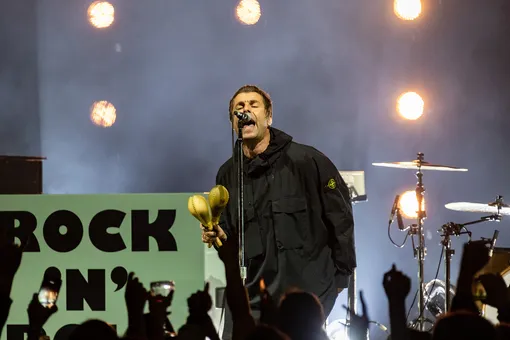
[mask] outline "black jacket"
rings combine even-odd
[[[290,136],[279,130],[270,128],[271,137],[268,149],[253,159],[244,159],[245,252],[248,269],[247,286],[251,302],[255,308],[258,303],[258,284],[260,277],[264,278],[270,293],[277,299],[289,288],[294,287],[317,294],[323,304],[327,315],[333,306],[337,295],[337,288],[347,288],[348,277],[356,265],[353,234],[354,223],[348,188],[333,163],[324,155],[312,147],[293,142]],[[230,200],[221,218],[220,225],[229,236],[234,234],[237,218],[237,162],[230,158],[218,171],[216,182],[226,187],[230,194]]]

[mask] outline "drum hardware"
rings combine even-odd
[[[409,324],[420,331],[425,331],[425,323],[434,323],[424,317],[425,306],[424,275],[424,261],[426,254],[423,226],[423,222],[426,217],[426,213],[424,210],[423,203],[425,188],[423,184],[423,170],[448,171],[467,171],[467,169],[429,163],[424,160],[424,153],[417,153],[417,159],[409,162],[371,163],[375,166],[416,170],[416,176],[418,180],[415,191],[418,205],[417,218],[416,216],[417,223],[412,225],[408,230],[411,235],[417,235],[419,240],[417,248],[415,245],[413,236],[412,239],[414,257],[418,259],[418,283],[419,289],[418,304],[419,316]],[[399,229],[403,230],[401,223],[399,222]],[[400,209],[396,209],[397,217]],[[395,211],[392,208],[392,213]]]
[[[467,234],[469,238],[469,242],[471,242],[471,237],[472,233],[465,226],[470,225],[490,221],[482,218],[482,219],[462,224],[459,224],[452,222],[445,224],[437,231],[441,233],[442,240],[441,243],[443,247],[443,251],[445,255],[445,287],[451,287],[451,257],[455,254],[455,250],[451,248],[451,236],[455,235],[456,236]],[[445,311],[448,311],[450,308],[451,298],[452,298],[450,289],[446,289],[445,292]],[[491,244],[492,250],[498,235],[499,231],[497,229],[492,239],[487,240]]]
[[[455,251],[451,249],[451,243],[450,236],[453,235],[458,236],[467,233],[471,242],[471,233],[465,226],[488,222],[500,222],[502,219],[502,214],[507,214],[510,210],[507,205],[503,203],[503,197],[498,195],[495,201],[487,204],[472,203],[466,202],[457,202],[446,204],[445,207],[451,210],[469,212],[495,212],[493,215],[484,216],[477,220],[461,224],[450,222],[442,226],[437,232],[442,232],[441,237],[443,238],[441,242],[446,255],[445,260],[445,272],[446,286],[449,287],[451,278],[450,266],[451,258]],[[499,231],[495,230],[492,238],[482,238],[482,240],[490,244],[489,252],[489,256],[492,257]],[[450,292],[448,289],[446,292],[445,306],[446,310],[449,310],[450,305]]]
[[[426,299],[425,308],[437,319],[441,315],[442,315],[446,312],[445,308],[446,304],[445,300],[446,298],[446,283],[439,279],[434,279],[425,284]],[[454,296],[456,287],[450,284],[449,292],[450,300]]]
[[[502,215],[510,215],[510,206],[503,203],[503,196],[498,195],[495,201],[485,204],[481,203],[461,202],[454,202],[446,204],[445,207],[450,210],[465,212],[486,213],[492,214],[490,216],[484,217],[490,220],[501,220]]]
[[[396,162],[372,163],[372,165],[382,167],[386,167],[404,169],[424,171],[422,170],[446,171],[464,172],[468,171],[468,169],[436,164],[428,163],[430,162],[423,161],[423,153],[418,153],[418,158],[412,161]]]

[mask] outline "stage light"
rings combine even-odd
[[[260,3],[256,0],[240,0],[240,1],[236,8],[236,16],[238,20],[242,23],[246,25],[252,25],[256,24],[259,20],[261,16],[261,12]]]
[[[405,20],[415,20],[421,14],[422,8],[421,0],[394,0],[394,12],[400,19]]]
[[[407,92],[400,95],[397,101],[397,112],[404,118],[410,120],[416,120],[423,115],[424,107],[424,102],[420,95],[415,92]]]
[[[412,191],[407,191],[402,194],[399,201],[399,208],[403,215],[407,218],[417,218],[418,204],[415,190],[410,190]],[[422,211],[425,211],[425,200],[423,197],[422,204]]]
[[[98,101],[93,104],[91,108],[91,112],[90,116],[91,120],[95,125],[105,127],[111,127],[115,123],[116,119],[116,109],[113,104],[112,104],[107,101]]]
[[[88,11],[88,17],[91,24],[97,28],[104,28],[109,27],[113,23],[114,19],[115,10],[113,5],[108,2],[104,1],[95,1],[89,6]]]

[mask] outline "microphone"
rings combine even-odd
[[[406,229],[403,222],[402,216],[400,212],[400,209],[397,208],[396,215],[397,213],[397,218],[398,228],[402,231],[406,230]]]
[[[496,243],[497,238],[499,234],[499,231],[497,230],[495,230],[493,236],[493,237],[490,244],[489,251],[489,256],[492,257],[493,253]]]
[[[234,115],[241,121],[247,121],[251,120],[251,113],[249,111],[245,112],[234,111]]]
[[[398,208],[399,198],[400,200],[400,195],[396,195],[391,211],[389,219],[389,224],[392,224],[394,220],[395,214]]]

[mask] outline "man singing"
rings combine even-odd
[[[233,129],[238,132],[239,119],[234,115],[234,111],[246,113],[250,118],[242,128],[244,164],[245,256],[247,267],[246,285],[253,310],[258,308],[259,279],[263,277],[269,291],[277,301],[288,288],[296,287],[319,296],[326,317],[330,314],[339,291],[347,287],[349,277],[356,265],[354,242],[354,223],[348,188],[333,163],[324,155],[313,147],[293,142],[292,137],[281,131],[272,127],[272,103],[268,94],[256,86],[247,85],[240,88],[230,101],[229,112]],[[216,237],[226,239],[235,232],[237,224],[237,160],[230,158],[218,171],[216,183],[225,186],[230,194],[230,200],[215,231],[202,233],[202,242],[207,243],[214,242]]]

